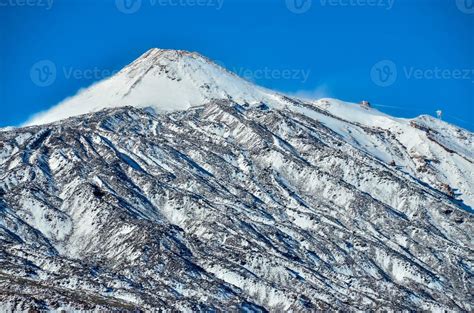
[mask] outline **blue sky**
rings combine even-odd
[[[474,131],[474,4],[472,0],[27,0],[0,0],[0,127],[22,123],[35,113],[47,109],[67,97],[118,70],[152,47],[198,51],[230,69],[263,86],[290,93],[318,97],[327,96],[355,102],[366,99],[377,105],[383,111],[396,116],[411,117],[421,114],[434,115],[437,109],[443,109],[445,120]],[[45,64],[53,64],[56,69],[54,80],[38,82],[34,73]]]

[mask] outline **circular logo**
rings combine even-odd
[[[456,0],[456,4],[459,10],[464,13],[467,14],[474,14],[474,0]]]
[[[372,67],[371,72],[371,78],[373,82],[377,85],[382,87],[386,87],[390,86],[396,82],[397,76],[397,69],[396,64],[392,61],[388,60],[384,60],[377,63]]]
[[[287,9],[296,14],[301,14],[306,12],[311,8],[312,4],[312,0],[286,0]]]
[[[40,87],[45,87],[49,86],[55,82],[56,78],[56,65],[52,61],[48,60],[43,60],[36,63],[31,67],[30,74],[31,79],[34,84]]]
[[[140,9],[142,4],[142,0],[115,0],[115,2],[117,9],[121,12],[125,14],[132,14],[136,12]]]

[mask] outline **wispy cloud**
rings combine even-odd
[[[331,93],[328,86],[324,84],[322,85],[316,87],[316,88],[309,90],[299,90],[295,92],[286,92],[286,94],[306,100],[315,100],[323,98],[327,98],[331,97]]]

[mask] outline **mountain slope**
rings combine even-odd
[[[0,131],[0,298],[2,310],[11,311],[31,309],[146,310],[158,308],[185,311],[210,310],[252,311],[279,310],[309,311],[322,310],[436,310],[473,311],[473,264],[473,133],[425,116],[413,120],[397,119],[372,109],[331,99],[309,102],[290,98],[253,86],[226,72],[200,75],[192,61],[171,61],[158,70],[164,54],[206,61],[207,66],[216,67],[203,57],[183,52],[152,50],[109,81],[118,81],[120,77],[132,77],[134,88],[106,89],[106,80],[57,107],[61,108],[82,102],[91,113],[47,124]],[[154,96],[151,110],[144,102],[123,108],[120,100],[154,90],[163,90],[168,85],[170,94],[180,96],[167,103]],[[178,75],[186,85],[169,85]],[[48,113],[45,118],[54,120],[58,115]],[[182,100],[198,100],[183,106]],[[160,75],[178,72],[165,79]]]
[[[413,119],[394,118],[371,108],[367,108],[333,99],[321,99],[311,104],[324,112],[315,112],[306,109],[298,111],[319,120],[354,146],[368,153],[386,163],[391,163],[399,169],[413,176],[434,188],[449,194],[453,197],[463,201],[468,210],[472,210],[474,203],[474,177],[473,173],[474,147],[474,135],[470,132],[428,116],[423,116]],[[331,117],[327,117],[325,113],[329,113]]]
[[[136,107],[149,107],[158,112],[173,112],[201,106],[214,100],[225,100],[232,101],[246,107],[257,107],[263,103],[271,109],[289,109],[319,120],[351,144],[388,163],[394,162],[400,169],[439,190],[450,194],[463,202],[469,208],[474,207],[474,176],[471,171],[474,147],[474,138],[472,133],[432,118],[422,117],[411,120],[394,118],[371,108],[362,108],[358,105],[333,99],[323,99],[309,103],[256,86],[238,77],[199,54],[185,51],[156,49],[151,49],[114,76],[94,85],[75,96],[64,101],[48,111],[39,114],[26,124],[35,125],[53,122],[70,117],[97,111],[106,108],[112,108],[130,105]]]
[[[29,302],[32,294],[48,293],[43,305],[48,308],[58,305],[68,307],[164,307],[186,310],[201,308],[247,307],[285,310],[407,308],[472,310],[472,216],[449,197],[355,148],[319,122],[289,110],[246,109],[232,102],[213,102],[202,108],[156,116],[146,110],[130,108],[116,109],[70,119],[54,124],[0,133],[4,151],[11,151],[2,159],[0,172],[2,193],[2,284],[12,295],[2,293],[4,303],[27,306],[18,294],[20,289]],[[78,298],[66,296],[69,291],[79,294]],[[21,289],[12,280],[29,288]]]

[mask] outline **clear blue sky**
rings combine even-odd
[[[411,117],[421,114],[433,114],[438,108],[443,110],[447,121],[474,131],[474,8],[469,5],[472,0],[116,0],[0,0],[0,126],[18,125],[34,113],[49,108],[68,96],[121,68],[152,47],[193,50],[199,52],[263,86],[285,92],[319,96],[328,96],[356,102],[366,98],[373,103],[386,106],[380,109],[395,116]],[[43,60],[52,61],[57,70],[54,81],[47,81],[44,87],[34,79],[35,63]]]

